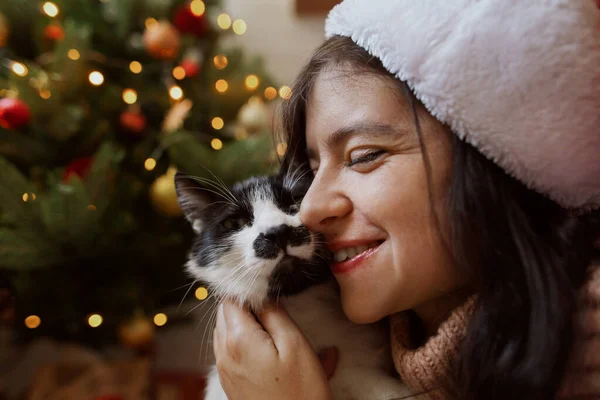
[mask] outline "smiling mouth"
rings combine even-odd
[[[333,252],[333,256],[334,262],[338,263],[347,261],[355,258],[366,253],[369,250],[379,246],[383,243],[383,239],[379,241],[375,241],[364,245],[349,247]]]

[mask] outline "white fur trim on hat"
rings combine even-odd
[[[346,0],[331,11],[326,22],[326,37],[337,35],[346,36],[381,60],[385,68],[409,85],[420,100],[437,119],[449,125],[457,135],[465,139],[509,173],[533,189],[547,195],[567,208],[595,208],[600,206],[600,11],[593,0]]]

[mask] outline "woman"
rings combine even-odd
[[[312,230],[321,232],[334,253],[362,245],[376,245],[357,261],[331,265],[341,290],[344,312],[355,323],[368,323],[390,316],[393,357],[398,373],[424,399],[505,399],[600,398],[600,273],[593,241],[600,234],[598,209],[600,198],[599,72],[594,66],[600,62],[600,12],[592,0],[523,2],[517,0],[389,1],[347,0],[332,11],[327,22],[328,41],[318,49],[299,77],[283,114],[289,147],[283,164],[306,162],[315,178],[301,205],[300,218]],[[230,399],[328,399],[327,376],[315,354],[284,311],[271,309],[256,318],[228,302],[220,308],[215,333],[215,350],[221,381]]]

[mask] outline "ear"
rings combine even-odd
[[[179,172],[177,172],[174,179],[176,191],[179,203],[185,216],[192,225],[195,232],[200,233],[203,227],[202,212],[204,209],[216,201],[218,201],[218,196],[213,193],[213,190],[201,184],[199,180],[190,175]]]

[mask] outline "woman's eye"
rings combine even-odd
[[[363,164],[371,162],[375,160],[385,153],[385,150],[374,150],[376,151],[371,151],[364,153],[360,156],[351,159],[346,165],[350,167],[357,164]]]

